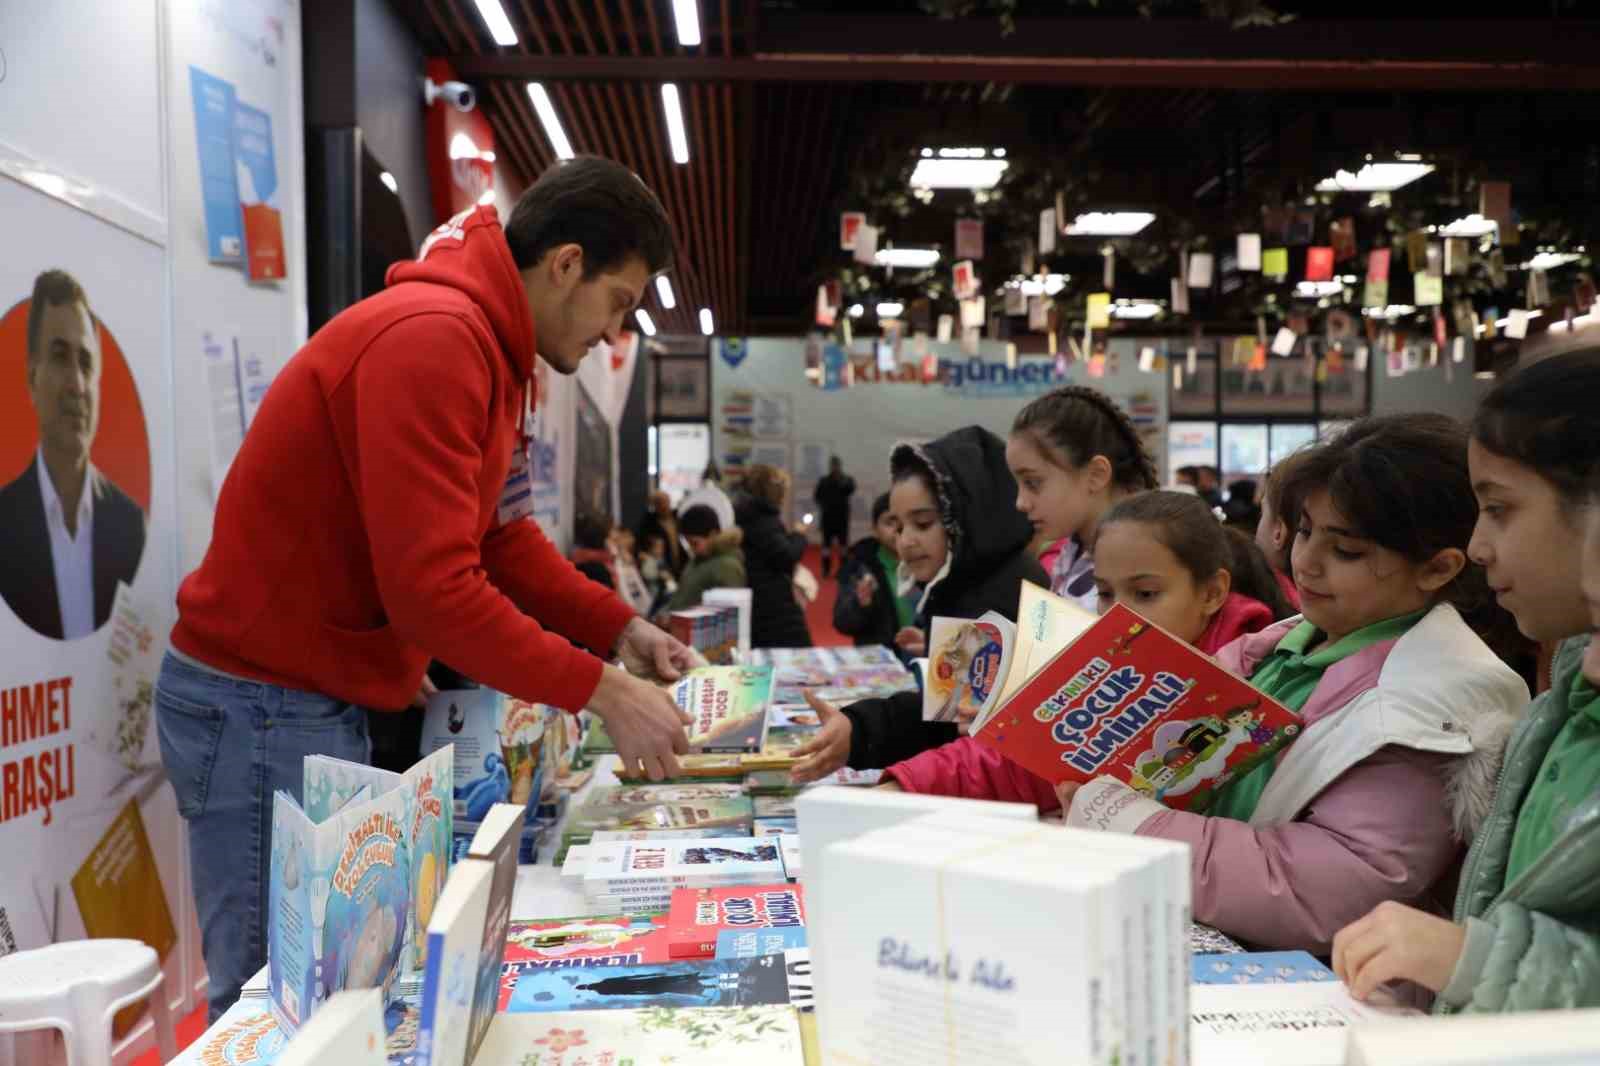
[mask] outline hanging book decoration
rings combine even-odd
[[[1480,182],[1480,195],[1479,214],[1498,225],[1499,242],[1502,246],[1517,245],[1521,239],[1513,218],[1511,200],[1512,189],[1509,182],[1497,181]]]
[[[1046,208],[1041,211],[1039,218],[1038,249],[1039,255],[1049,255],[1055,253],[1057,245],[1058,224],[1056,208]]]
[[[1506,337],[1517,340],[1524,339],[1527,335],[1530,316],[1528,311],[1524,309],[1514,309],[1509,312],[1504,331]]]
[[[952,267],[952,284],[953,292],[956,298],[963,301],[968,300],[977,295],[980,283],[975,271],[974,265],[969,259],[954,263]]]
[[[1116,254],[1113,246],[1107,245],[1102,249],[1103,267],[1103,287],[1108,291],[1113,291],[1115,287],[1116,267]]]
[[[857,235],[861,227],[865,224],[866,218],[864,212],[842,212],[840,217],[839,228],[839,235],[840,249],[844,251],[854,251],[856,247]]]
[[[1446,320],[1442,310],[1436,306],[1433,315],[1433,335],[1436,346],[1441,348],[1447,344],[1447,331]]]
[[[1287,357],[1292,354],[1298,339],[1294,331],[1286,327],[1282,327],[1277,332],[1271,346],[1272,355],[1280,357]]]
[[[1087,329],[1091,330],[1108,328],[1110,323],[1110,308],[1111,298],[1109,292],[1089,293],[1087,300]]]
[[[1392,250],[1388,248],[1379,248],[1369,253],[1366,280],[1362,302],[1364,307],[1381,308],[1388,306],[1388,282]]]
[[[978,219],[957,219],[955,225],[954,254],[961,259],[982,259],[984,255],[984,241],[983,222]]]
[[[1182,277],[1171,278],[1171,308],[1174,314],[1188,314],[1190,310],[1188,287]]]
[[[1334,248],[1326,246],[1315,246],[1308,249],[1307,255],[1306,280],[1312,282],[1326,282],[1332,280],[1335,255]]]
[[[1529,273],[1527,285],[1527,305],[1530,310],[1538,309],[1550,303],[1551,299],[1547,271],[1539,269],[1532,269]]]
[[[1451,276],[1462,276],[1467,274],[1470,264],[1470,249],[1469,242],[1463,238],[1448,238],[1444,243],[1444,272]]]
[[[1045,298],[1041,295],[1035,295],[1027,298],[1028,329],[1032,332],[1045,332],[1048,327],[1048,306]]]
[[[814,317],[815,324],[825,328],[832,327],[836,322],[838,307],[829,301],[828,285],[818,285]]]
[[[1443,283],[1442,276],[1436,276],[1424,270],[1414,274],[1414,304],[1419,307],[1439,306],[1443,301]]]
[[[1213,283],[1214,273],[1214,256],[1210,253],[1198,252],[1190,254],[1187,273],[1187,283],[1190,288],[1209,289]]]
[[[1425,254],[1425,270],[1431,277],[1442,277],[1444,273],[1443,248],[1440,242],[1431,241],[1427,243]]]
[[[1428,240],[1426,232],[1417,230],[1407,233],[1405,240],[1405,245],[1409,272],[1414,274],[1422,271],[1426,268]]]
[[[986,301],[981,295],[962,299],[960,304],[961,320],[961,325],[964,330],[981,329],[984,325],[986,310]]]
[[[1236,251],[1237,269],[1242,272],[1259,272],[1262,268],[1262,242],[1261,235],[1257,233],[1242,233],[1236,237]]]
[[[1288,276],[1289,268],[1288,249],[1283,247],[1268,248],[1263,254],[1262,261],[1262,274],[1269,279],[1282,280]]]
[[[938,315],[936,334],[936,338],[939,343],[948,343],[952,340],[954,325],[954,316],[947,314]]]

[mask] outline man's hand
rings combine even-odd
[[[791,778],[794,783],[801,784],[824,778],[847,764],[851,744],[852,724],[849,718],[841,713],[834,705],[823,700],[808,691],[805,700],[818,714],[821,725],[812,741],[794,750],[793,754],[802,759],[792,769]]]
[[[1384,901],[1364,917],[1338,931],[1333,942],[1332,962],[1334,970],[1356,999],[1365,1000],[1384,983],[1397,979],[1407,979],[1438,993],[1448,985],[1465,946],[1466,929],[1450,921],[1392,901]]]
[[[915,626],[906,626],[897,633],[894,639],[895,645],[912,657],[920,657],[926,654],[926,639],[922,630]]]
[[[428,700],[439,691],[436,685],[425,674],[418,692],[409,706],[416,709],[425,709]]]
[[[617,654],[629,672],[639,677],[663,681],[676,681],[687,671],[698,665],[696,652],[642,617],[635,617],[624,629],[618,643]]]
[[[627,776],[645,776],[654,781],[677,776],[680,768],[675,755],[688,752],[688,739],[684,728],[692,723],[692,718],[678,707],[665,690],[609,665],[603,668],[601,680],[590,700],[589,709],[602,720],[616,747]]]
[[[854,589],[856,598],[859,605],[864,608],[870,607],[876,590],[877,584],[876,578],[871,573],[865,573],[857,582]]]

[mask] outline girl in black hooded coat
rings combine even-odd
[[[932,617],[976,618],[991,609],[1015,622],[1023,580],[1048,588],[1048,577],[1029,549],[1033,527],[1014,507],[1018,489],[1005,461],[1005,441],[982,427],[968,425],[925,445],[898,445],[891,454],[891,509],[901,523],[899,542],[901,581],[925,583],[917,618],[926,644]],[[823,719],[823,728],[812,742],[795,753],[807,757],[793,770],[796,781],[816,780],[846,765],[858,769],[881,768],[957,738],[955,723],[923,722],[921,693],[909,692],[886,698],[862,700],[840,710],[813,698],[812,703]]]

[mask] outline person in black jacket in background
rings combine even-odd
[[[780,514],[789,489],[788,473],[764,464],[755,464],[746,469],[735,505],[736,520],[743,533],[743,547],[748,584],[752,592],[751,646],[756,647],[808,647],[812,642],[804,613],[797,599],[793,574],[806,548],[806,535],[785,528]]]
[[[932,617],[977,618],[990,609],[1015,622],[1023,580],[1048,588],[1048,577],[1029,549],[1033,527],[1015,507],[1017,486],[1005,463],[1005,441],[983,428],[969,425],[923,446],[898,445],[891,455],[891,511],[901,524],[898,540],[901,589],[915,582],[924,586],[917,615],[924,655]],[[881,768],[957,738],[955,723],[923,722],[920,692],[903,692],[887,698],[862,700],[840,710],[810,695],[808,699],[823,721],[817,737],[794,753],[802,758],[792,773],[797,783],[819,779],[846,765],[858,769]]]
[[[839,573],[838,593],[834,607],[833,622],[835,630],[852,637],[856,646],[875,645],[894,646],[896,635],[915,621],[915,595],[901,596],[897,590],[899,567],[897,544],[900,526],[890,510],[890,497],[886,492],[875,500],[872,508],[873,534],[852,545]]]
[[[849,534],[851,498],[857,488],[854,479],[844,473],[841,459],[835,455],[830,461],[829,473],[819,480],[814,492],[814,498],[821,512],[821,564],[823,577],[842,566],[837,554],[847,548]]]

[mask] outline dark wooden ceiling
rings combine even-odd
[[[836,246],[837,213],[910,166],[916,146],[927,143],[989,143],[1055,160],[1104,195],[1122,194],[1203,227],[1270,196],[1291,197],[1352,152],[1404,145],[1464,164],[1470,158],[1520,180],[1519,195],[1565,202],[1599,190],[1600,23],[1577,20],[1567,0],[1529,16],[1467,17],[1457,2],[1415,4],[1402,21],[1369,0],[1276,4],[1302,17],[1286,26],[1241,29],[1194,16],[1137,20],[1116,0],[1021,0],[1013,33],[993,15],[936,19],[915,0],[699,0],[704,44],[691,50],[677,46],[669,0],[501,0],[521,43],[502,50],[491,41],[472,0],[391,0],[431,55],[450,58],[463,79],[475,83],[508,161],[529,182],[555,160],[525,89],[532,79],[544,83],[576,152],[609,156],[633,168],[661,197],[676,225],[675,310],[661,308],[652,289],[646,303],[664,333],[696,333],[698,308],[711,307],[720,333],[795,331],[805,328],[815,284],[849,260]],[[949,243],[957,196],[943,195],[900,216],[891,235],[903,243]],[[680,85],[691,160],[675,165],[668,149],[659,85]],[[1446,211],[1459,176],[1439,183]],[[1202,5],[1174,3],[1179,15],[1193,16]],[[1009,236],[990,223],[992,248]]]

